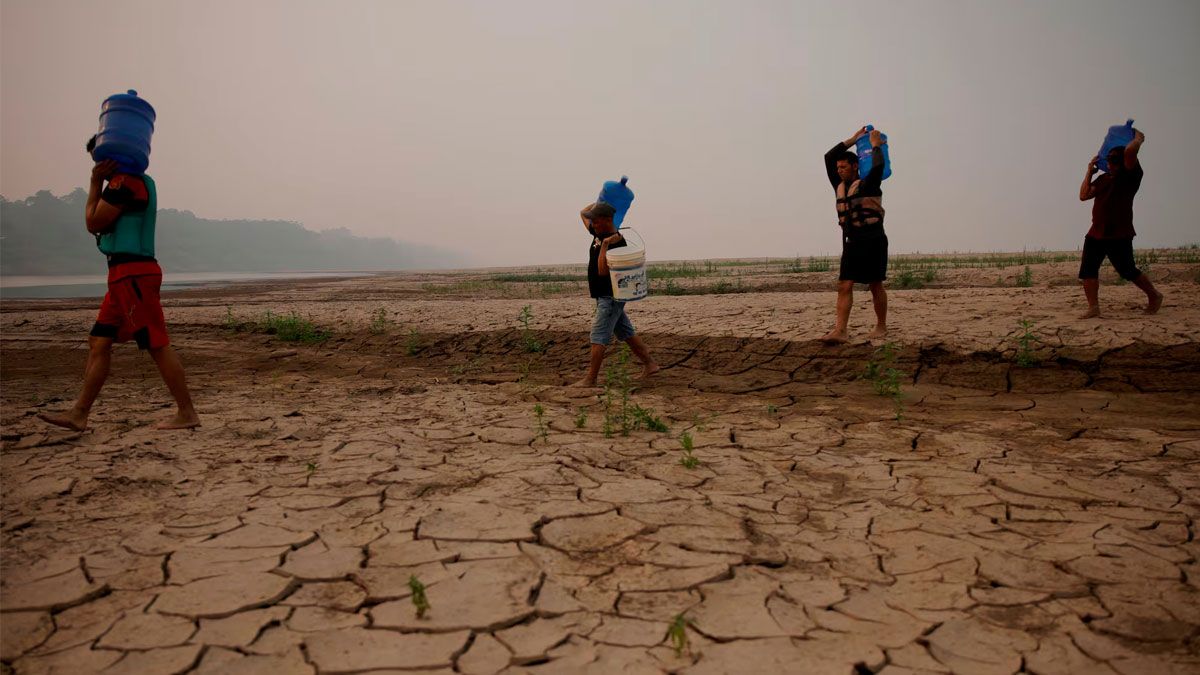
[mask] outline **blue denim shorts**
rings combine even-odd
[[[596,311],[595,318],[590,335],[591,344],[608,345],[611,341],[614,334],[623,342],[635,335],[635,330],[625,311],[625,302],[617,301],[612,297],[596,297]]]

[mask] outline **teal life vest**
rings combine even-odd
[[[155,181],[148,175],[141,175],[146,187],[148,203],[144,211],[124,211],[109,230],[97,236],[97,246],[102,253],[108,256],[119,254],[129,254],[151,258],[155,257],[155,234],[157,199]]]

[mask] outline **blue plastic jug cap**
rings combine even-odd
[[[628,176],[623,175],[619,181],[621,185],[626,185],[626,184],[628,180]]]
[[[133,89],[130,89],[126,91],[128,95],[137,96],[137,91]]]
[[[1128,119],[1125,126],[1128,127],[1132,127],[1134,123],[1134,121],[1131,117],[1130,119]]]

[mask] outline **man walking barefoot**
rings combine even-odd
[[[154,239],[157,201],[155,183],[150,176],[117,173],[117,164],[110,160],[96,163],[92,170],[85,215],[86,231],[96,236],[98,249],[108,258],[108,288],[89,338],[89,352],[82,389],[74,406],[66,412],[38,415],[42,420],[51,424],[79,431],[85,430],[92,407],[109,373],[113,343],[134,340],[140,349],[149,351],[178,407],[174,416],[155,426],[160,429],[184,429],[200,426],[200,421],[191,400],[181,362],[170,345],[159,295],[163,274],[154,256]],[[97,141],[94,136],[86,147],[90,155]]]
[[[1133,201],[1142,181],[1143,173],[1138,154],[1145,139],[1143,132],[1134,129],[1135,137],[1127,146],[1112,148],[1106,157],[1108,171],[1092,181],[1097,171],[1098,155],[1089,161],[1086,174],[1080,189],[1080,201],[1094,200],[1092,212],[1092,224],[1085,238],[1079,274],[1089,309],[1080,318],[1087,319],[1101,316],[1098,296],[1099,284],[1099,270],[1106,256],[1123,279],[1133,282],[1147,295],[1146,314],[1155,314],[1162,305],[1163,296],[1154,286],[1146,274],[1136,267],[1133,252],[1133,239],[1136,235],[1133,225]]]
[[[858,157],[852,149],[861,137],[868,133],[864,126],[847,140],[834,146],[824,157],[829,180],[836,193],[836,202],[843,245],[838,286],[837,317],[834,329],[819,340],[828,344],[841,344],[848,341],[848,320],[853,301],[853,287],[855,283],[867,284],[871,292],[877,321],[874,329],[867,335],[867,339],[879,339],[886,336],[887,296],[883,283],[886,278],[888,240],[883,228],[884,213],[881,186],[885,167],[880,150],[885,141],[878,129],[869,132],[875,160],[868,175],[860,180]]]
[[[588,280],[590,294],[596,303],[596,313],[590,336],[590,345],[588,369],[586,375],[572,387],[595,387],[608,345],[614,336],[627,343],[632,351],[643,365],[642,379],[647,378],[660,370],[660,366],[653,360],[648,348],[636,332],[625,312],[625,302],[615,300],[606,257],[609,249],[627,245],[613,224],[614,207],[603,202],[596,202],[584,208],[580,214],[586,230],[593,237],[589,253]]]

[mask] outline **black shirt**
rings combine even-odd
[[[598,262],[601,249],[601,237],[594,237],[589,253],[588,274],[589,291],[592,298],[613,297],[611,278],[608,274],[600,275],[598,268]],[[626,246],[624,238],[616,243],[609,246],[609,250]]]
[[[1114,173],[1106,173],[1095,179],[1092,185],[1094,190],[1093,223],[1087,236],[1098,239],[1132,239],[1136,234],[1133,225],[1133,202],[1145,174],[1139,163],[1133,169],[1125,168]]]

